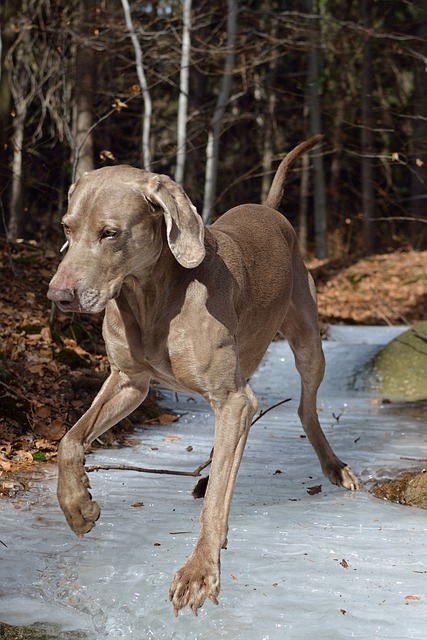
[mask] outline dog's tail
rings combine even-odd
[[[268,194],[265,204],[270,207],[276,209],[279,207],[283,196],[285,181],[289,170],[293,164],[302,154],[311,149],[323,140],[324,135],[316,135],[301,143],[288,153],[282,161],[277,170]]]

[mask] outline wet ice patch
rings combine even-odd
[[[391,414],[369,390],[348,389],[354,365],[369,361],[364,348],[388,341],[388,336],[370,341],[370,328],[361,328],[357,336],[353,327],[350,340],[324,342],[328,371],[319,395],[319,412],[322,425],[336,453],[352,466],[366,486],[356,494],[333,486],[322,476],[316,456],[303,433],[297,417],[299,382],[287,343],[274,342],[251,382],[263,410],[287,396],[293,399],[262,417],[252,428],[237,481],[230,517],[228,549],[221,554],[222,584],[218,608],[208,601],[195,618],[188,609],[175,619],[168,598],[169,584],[175,571],[184,564],[196,541],[201,501],[190,497],[195,478],[141,474],[114,470],[89,474],[93,493],[103,509],[95,529],[79,542],[66,524],[56,500],[56,477],[47,477],[29,492],[21,509],[15,510],[13,501],[0,501],[0,538],[7,546],[0,545],[0,620],[14,624],[56,621],[64,627],[83,630],[92,638],[174,639],[293,640],[344,638],[424,639],[427,610],[426,511],[380,501],[365,490],[370,481],[387,471],[408,466],[401,456],[419,456],[425,435],[425,426],[417,415]],[[117,463],[148,467],[193,470],[209,456],[213,438],[213,418],[203,400],[170,393],[165,404],[183,415],[180,422],[141,429],[141,444],[130,449],[102,450],[88,456],[87,464]],[[321,486],[321,492],[309,494],[312,486]]]

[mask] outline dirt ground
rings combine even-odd
[[[58,440],[87,408],[109,371],[101,335],[102,316],[85,316],[61,314],[52,307],[46,297],[48,283],[59,261],[59,255],[50,248],[29,244],[1,244],[0,249],[0,493],[10,493],[10,473],[38,463],[44,463],[55,458]],[[317,285],[321,324],[410,324],[427,318],[427,252],[398,252],[361,258],[307,263]],[[116,441],[123,444],[132,437],[133,422],[171,421],[176,418],[158,406],[155,388],[141,410],[102,439],[106,445]]]

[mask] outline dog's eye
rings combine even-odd
[[[101,234],[101,240],[108,239],[113,239],[117,237],[118,235],[118,230],[112,229],[104,229]]]
[[[67,236],[70,234],[70,227],[66,224],[63,223],[62,225],[64,234]]]

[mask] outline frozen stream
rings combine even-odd
[[[36,622],[58,624],[62,630],[75,630],[75,636],[97,639],[120,637],[141,640],[218,640],[327,640],[343,638],[425,639],[427,635],[427,511],[380,501],[367,492],[371,480],[412,464],[400,456],[426,458],[425,418],[381,404],[365,386],[359,373],[382,343],[388,342],[400,329],[335,327],[325,345],[327,375],[320,392],[319,409],[322,425],[336,453],[352,466],[363,482],[362,490],[356,494],[331,486],[321,474],[316,456],[302,433],[297,417],[299,383],[287,343],[274,342],[251,382],[263,409],[288,396],[293,400],[270,412],[253,426],[238,478],[231,512],[228,549],[222,552],[222,587],[219,607],[206,602],[196,619],[188,609],[175,618],[168,597],[169,584],[175,570],[181,567],[195,542],[201,503],[189,495],[195,478],[139,474],[126,471],[103,471],[90,474],[93,494],[103,509],[96,528],[82,541],[76,539],[63,518],[55,497],[56,479],[52,476],[35,483],[19,505],[16,500],[0,500],[0,574],[0,622],[24,626]],[[130,448],[97,451],[86,459],[88,464],[112,462],[157,468],[193,470],[209,456],[213,435],[213,419],[202,400],[168,394],[164,405],[185,414],[177,423],[142,428],[138,435],[142,442]],[[321,484],[321,492],[311,496],[306,489]]]

